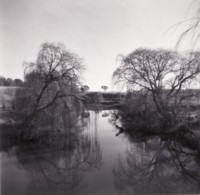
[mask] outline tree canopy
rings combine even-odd
[[[195,86],[196,82],[199,77],[200,73],[200,52],[193,52],[181,54],[177,52],[161,49],[157,50],[143,49],[138,49],[126,56],[122,56],[121,65],[117,68],[113,74],[113,77],[115,84],[121,84],[126,86],[137,91],[144,90],[148,91],[152,96],[154,102],[159,112],[164,116],[169,107],[172,107],[173,118],[177,114],[176,110],[188,94],[183,95],[181,92],[182,89],[191,88]]]
[[[138,49],[128,55],[122,57],[121,66],[114,71],[113,77],[116,84],[120,84],[127,85],[136,89],[145,89],[151,91],[156,91],[162,88],[174,90],[182,88],[185,84],[194,79],[199,75],[200,71],[200,64],[199,66],[200,58],[200,52],[195,52],[185,55],[181,55],[176,52],[160,49],[161,50]]]
[[[80,78],[83,71],[84,67],[82,63],[82,59],[75,54],[67,50],[63,44],[43,43],[37,57],[36,63],[26,63],[25,76],[25,88],[24,92],[29,99],[29,104],[31,108],[27,117],[25,121],[26,123],[32,120],[39,112],[44,110],[56,103],[61,98],[73,97],[77,99],[82,99],[77,96],[81,83]]]

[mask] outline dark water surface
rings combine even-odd
[[[63,186],[53,182],[51,184],[51,180],[60,181],[56,173],[55,166],[51,164],[51,160],[61,167],[70,169],[70,163],[73,164],[73,162],[66,162],[69,164],[65,165],[66,161],[72,161],[72,158],[77,158],[80,156],[76,156],[68,151],[48,151],[48,153],[36,154],[27,153],[25,152],[19,157],[17,153],[18,148],[14,148],[8,152],[1,152],[1,177],[2,195],[9,195],[46,194],[116,194],[117,192],[114,185],[114,180],[112,172],[114,164],[117,164],[118,156],[124,154],[128,145],[127,141],[121,137],[115,137],[116,129],[108,122],[109,118],[107,117],[102,118],[101,114],[96,114],[91,111],[90,119],[88,123],[88,127],[85,127],[83,134],[87,135],[91,145],[92,156],[88,158],[99,158],[97,159],[89,159],[89,162],[81,165],[82,167],[76,166],[70,170],[66,170],[66,177],[72,177],[66,183],[67,186],[69,182],[69,189],[64,187]],[[77,175],[73,179],[73,174]],[[80,181],[72,181],[77,179]],[[46,158],[49,162],[45,161]]]
[[[78,140],[78,146],[69,150],[69,148],[58,150],[48,149],[35,151],[29,149],[33,146],[21,146],[21,148],[15,147],[6,152],[1,152],[1,195],[47,195],[77,194],[100,195],[129,194],[149,193],[156,194],[181,194],[185,193],[190,194],[200,192],[199,181],[190,177],[190,175],[186,173],[176,164],[174,159],[159,138],[154,137],[148,141],[142,142],[133,142],[123,134],[116,136],[118,130],[108,121],[112,116],[102,117],[103,112],[96,114],[90,111],[90,118],[83,130],[85,131],[80,132]],[[187,167],[194,172],[199,172],[199,167],[192,155],[186,160],[183,155],[184,163],[187,163]]]

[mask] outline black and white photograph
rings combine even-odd
[[[200,15],[200,0],[0,0],[0,183],[0,195],[150,195],[180,195],[184,194],[191,195],[200,194]]]

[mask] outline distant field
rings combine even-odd
[[[7,110],[11,108],[12,106],[12,100],[13,100],[15,96],[16,90],[19,87],[5,87],[1,86],[0,89],[0,110]]]

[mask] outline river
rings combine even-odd
[[[190,179],[179,170],[173,163],[174,161],[166,149],[160,150],[164,146],[160,139],[155,137],[150,140],[140,143],[131,141],[129,137],[124,134],[117,136],[118,130],[110,123],[111,115],[102,118],[104,111],[97,113],[90,111],[90,118],[77,139],[78,146],[70,150],[47,150],[39,149],[38,152],[31,152],[26,146],[19,148],[15,147],[7,151],[1,152],[0,156],[1,160],[1,194],[4,195],[53,195],[71,194],[104,195],[149,193],[168,194],[196,193],[200,192],[199,182]],[[189,159],[188,167],[194,167],[191,169],[196,170],[197,166],[193,160]],[[155,156],[158,157],[154,162]],[[105,111],[108,113],[112,111]]]

